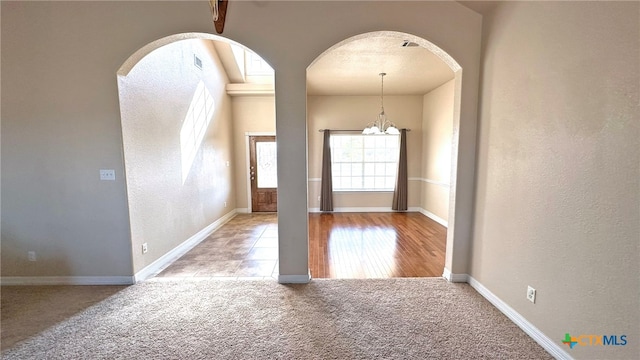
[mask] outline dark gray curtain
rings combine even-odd
[[[392,210],[405,211],[408,209],[407,202],[408,204],[408,181],[407,158],[406,129],[402,129],[400,136],[400,147],[397,176],[393,199]]]
[[[333,211],[332,190],[332,174],[331,159],[330,136],[330,130],[324,130],[323,145],[321,190],[321,196],[320,211]]]

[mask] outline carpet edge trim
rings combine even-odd
[[[469,285],[520,328],[535,341],[555,358],[565,360],[573,360],[573,358],[551,339],[531,323],[524,317],[499,298],[478,281],[471,276],[467,275]]]

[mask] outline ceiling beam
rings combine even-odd
[[[227,10],[228,0],[209,0],[213,16],[215,29],[218,34],[222,34],[224,29],[225,22]]]

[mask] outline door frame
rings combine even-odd
[[[247,199],[247,213],[252,213],[252,198],[250,172],[250,137],[255,136],[276,136],[276,132],[274,131],[272,132],[245,132],[245,165],[246,177]]]

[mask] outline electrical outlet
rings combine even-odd
[[[536,290],[530,286],[528,286],[527,293],[527,299],[533,303],[535,303],[536,294]]]
[[[320,203],[321,199],[321,196],[318,196],[318,200]]]
[[[227,207],[227,203],[225,200],[224,205],[225,209]]]
[[[33,262],[37,261],[36,252],[34,251],[28,251],[28,260]]]
[[[115,180],[115,170],[109,169],[101,169],[100,172],[100,180],[107,180],[111,181]]]
[[[142,253],[144,254],[148,252],[148,245],[146,242],[142,244]]]

